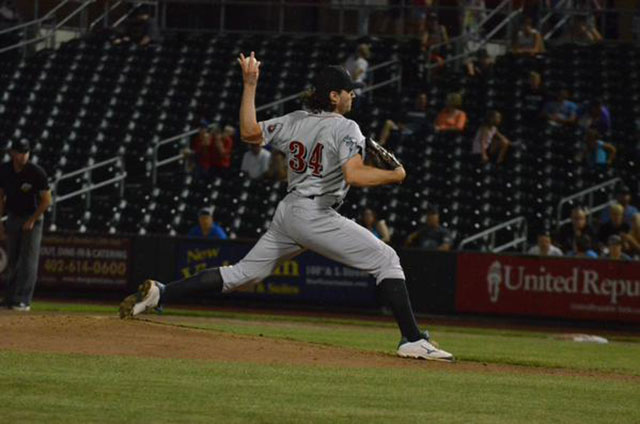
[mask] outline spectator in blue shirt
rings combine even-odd
[[[579,258],[589,258],[593,259],[598,258],[598,254],[591,248],[591,239],[588,235],[584,234],[579,236],[574,240],[574,244],[575,250],[570,254],[574,257]]]
[[[213,217],[213,212],[212,208],[202,208],[199,212],[199,216],[198,218],[199,224],[191,228],[187,235],[190,237],[198,237],[212,239],[218,239],[225,240],[229,238],[221,226],[214,222]]]
[[[635,215],[639,212],[637,208],[631,204],[631,190],[625,185],[621,185],[623,186],[618,187],[615,193],[617,203],[619,203],[624,208],[623,217],[623,221],[630,225],[632,224],[634,215]],[[600,217],[601,223],[606,223],[611,221],[610,207],[603,210],[603,211]]]
[[[549,102],[544,106],[543,114],[550,124],[556,126],[572,126],[577,123],[578,109],[578,105],[575,103],[569,100],[569,91],[566,89],[562,89],[555,100]]]
[[[612,144],[604,142],[600,138],[600,134],[595,130],[592,129],[587,132],[585,140],[586,144],[584,153],[586,161],[590,166],[604,168],[613,164],[616,153],[616,149]]]

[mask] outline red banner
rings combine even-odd
[[[456,300],[456,310],[461,312],[556,317],[573,319],[606,320],[640,322],[640,262],[559,258],[545,258],[473,253],[460,253],[458,257]]]

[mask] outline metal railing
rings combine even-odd
[[[458,249],[463,251],[463,247],[472,243],[478,240],[489,240],[489,248],[491,252],[501,252],[510,248],[522,245],[523,253],[526,249],[528,238],[528,229],[525,217],[520,216],[471,236],[463,239],[459,245]],[[496,234],[500,231],[505,229],[513,231],[513,240],[496,247]]]
[[[57,31],[59,30],[72,19],[80,13],[86,13],[86,9],[97,0],[85,0],[66,16],[60,19],[56,13],[65,5],[78,3],[74,0],[64,0],[46,14],[40,18],[0,31],[0,35],[6,33],[22,30],[26,33],[28,28],[32,28],[35,35],[32,38],[22,37],[26,39],[19,42],[0,49],[0,54],[9,51],[25,47],[45,41],[47,45],[51,48],[55,46],[56,36]],[[44,31],[44,35],[41,35],[42,29],[48,23],[53,23]]]
[[[181,153],[163,159],[159,159],[159,149],[163,146],[167,145],[194,135],[201,129],[196,128],[157,142],[152,146],[152,154],[151,177],[153,185],[157,184],[158,169],[169,164],[183,160],[185,154]],[[398,70],[391,78],[368,86],[362,89],[362,94],[368,93],[380,88],[396,83],[398,84],[398,92],[401,88],[402,78],[402,73],[401,62],[395,59],[371,66],[366,72],[371,75],[372,71],[398,65]],[[257,107],[256,112],[267,110],[275,107],[279,107],[279,114],[283,113],[283,105],[288,102],[299,99],[307,92],[304,90]],[[209,129],[218,124],[213,123],[208,127]]]
[[[431,82],[432,70],[452,62],[458,62],[470,56],[486,45],[495,35],[522,13],[522,9],[517,9],[510,12],[507,16],[482,38],[471,48],[466,50],[458,47],[456,51],[463,51],[447,57],[442,62],[432,63],[428,63],[425,67],[427,70],[427,80]],[[468,40],[476,33],[472,34],[467,33],[455,38],[456,44],[461,45],[462,40]],[[506,4],[511,5],[511,0],[500,4],[497,9],[504,6]],[[428,52],[428,60],[431,57],[432,49],[430,48]]]
[[[55,224],[57,216],[57,204],[86,193],[85,206],[89,210],[91,203],[91,192],[97,189],[114,184],[119,182],[120,196],[124,196],[124,185],[127,174],[124,168],[124,159],[118,156],[63,175],[56,177],[55,181],[51,184],[52,189],[51,223]],[[59,187],[61,182],[81,175],[84,177],[82,188],[73,191],[62,195],[59,194]],[[113,163],[118,169],[114,176],[103,181],[97,182],[92,182],[92,174],[94,170],[112,165]]]
[[[614,202],[610,200],[594,206],[594,194],[603,189],[613,189],[617,184],[623,181],[619,178],[615,178],[596,185],[561,199],[558,204],[557,208],[556,225],[559,227],[564,224],[571,221],[570,217],[568,218],[562,219],[563,207],[577,199],[584,201],[585,195],[587,198],[587,204],[581,204],[586,209],[585,212],[588,217],[590,223],[591,223],[593,214],[610,206]]]

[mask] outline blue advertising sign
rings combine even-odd
[[[270,277],[259,283],[242,287],[231,295],[245,298],[283,300],[289,299],[300,302],[358,307],[376,307],[375,280],[368,274],[307,251],[294,258],[286,260],[279,264]],[[252,246],[242,243],[207,240],[184,240],[178,243],[177,278],[186,278],[206,268],[234,264],[240,260],[248,253]]]

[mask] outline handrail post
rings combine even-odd
[[[123,158],[118,156],[118,160],[117,164],[119,168],[122,175],[126,175]],[[124,177],[120,182],[119,186],[120,194],[120,198],[124,197],[125,187],[125,182]]]
[[[155,186],[157,182],[157,168],[159,143],[155,144],[153,148],[152,167],[152,182],[153,186]]]
[[[52,184],[52,195],[51,216],[51,221],[54,226],[56,221],[57,215],[57,202],[56,200],[58,196],[57,195],[57,188],[58,180],[56,179]]]

